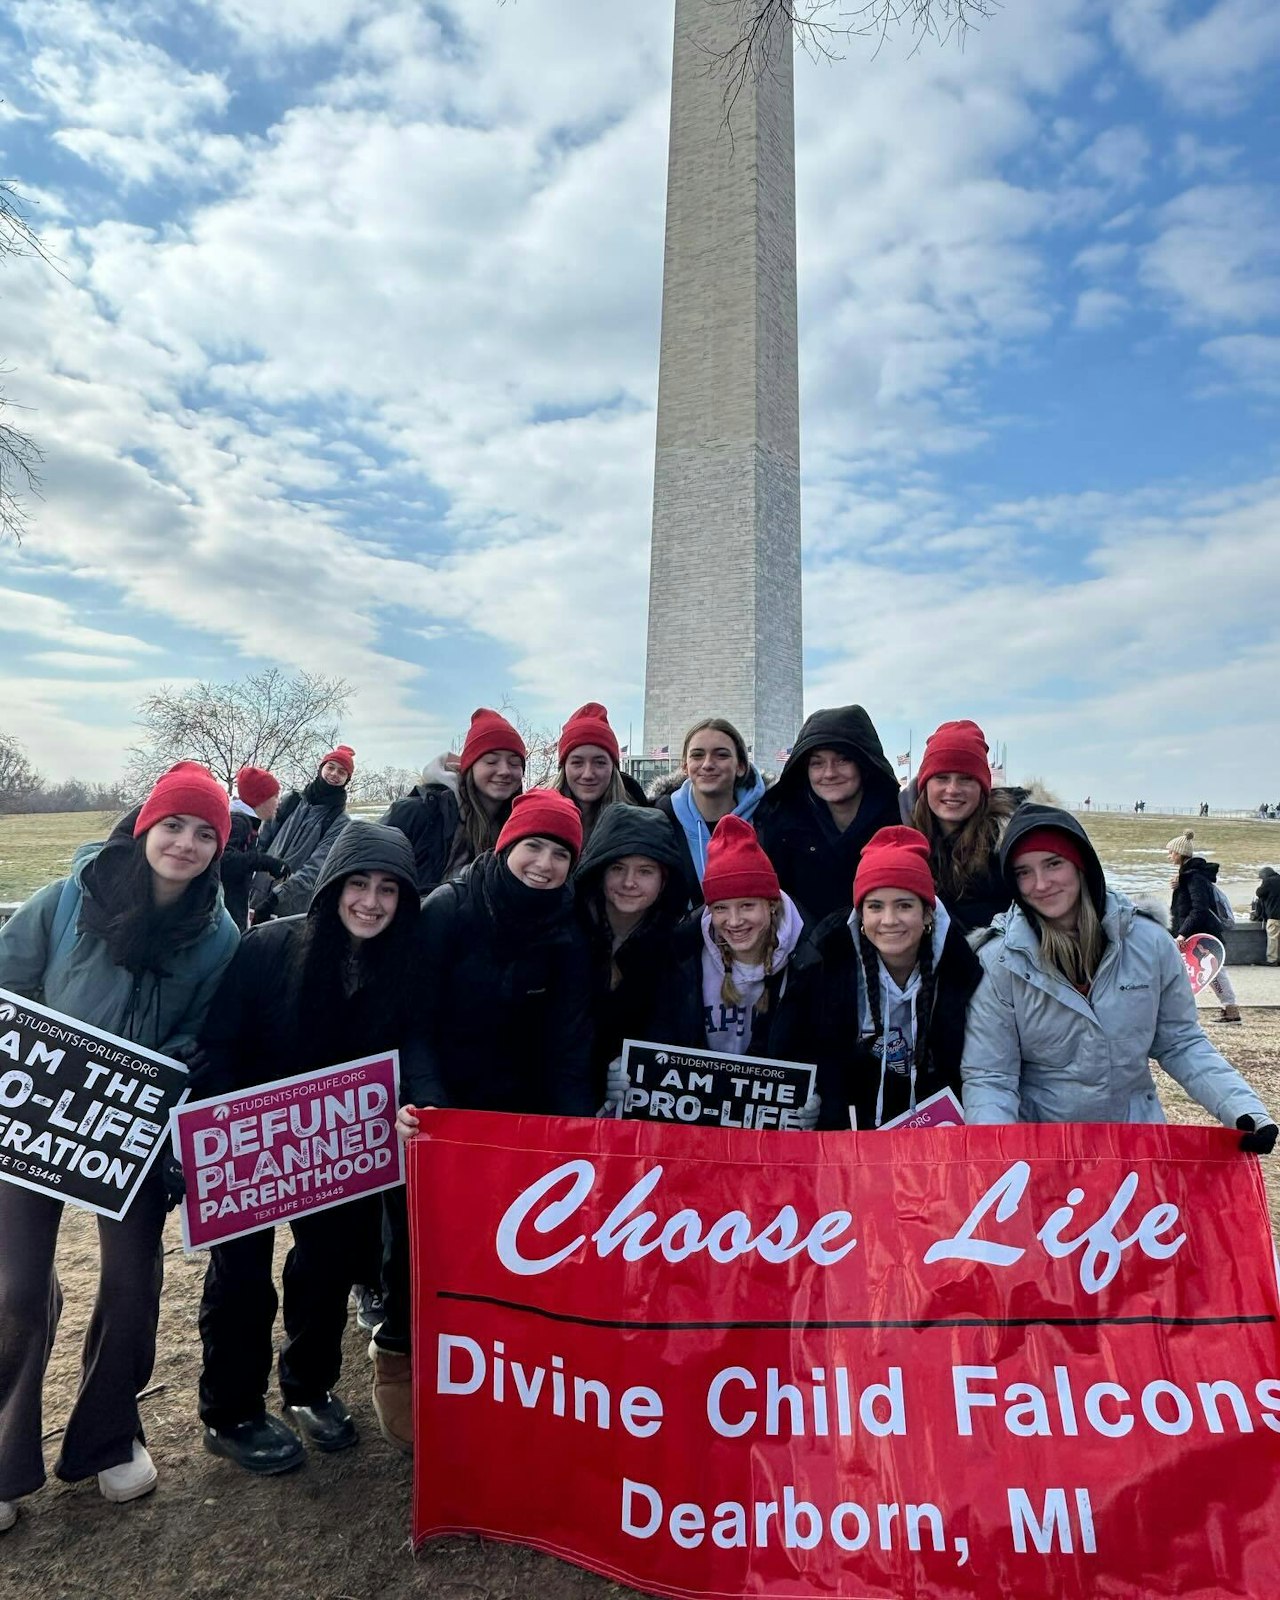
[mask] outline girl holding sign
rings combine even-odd
[[[229,798],[205,768],[183,761],[161,776],[140,809],[122,819],[104,845],[78,852],[72,875],[34,895],[0,930],[0,986],[145,1048],[173,1056],[189,1055],[215,990],[240,938],[222,904],[216,864],[230,832]],[[69,1482],[95,1475],[107,1500],[124,1503],[152,1491],[158,1475],[144,1442],[136,1395],[148,1385],[153,1367],[163,1265],[160,1241],[166,1207],[165,1184],[157,1161],[122,1221],[99,1218],[100,1275],[97,1303],[85,1343],[81,1384],[62,1437],[56,1475]],[[0,1181],[0,1531],[14,1524],[18,1499],[39,1489],[46,1475],[42,1452],[41,1389],[63,1301],[53,1262],[63,1206],[59,1200]]]
[[[1221,940],[1226,915],[1231,909],[1223,891],[1217,887],[1218,865],[1195,853],[1192,830],[1188,829],[1168,842],[1166,850],[1176,873],[1171,881],[1170,929],[1181,948],[1189,938],[1202,934]],[[1211,980],[1212,990],[1222,1003],[1222,1010],[1216,1020],[1221,1023],[1239,1025],[1242,1021],[1232,980],[1224,969]]]
[[[1015,901],[1011,911],[997,918],[979,952],[985,974],[970,1007],[962,1066],[967,1121],[994,1124],[1018,1121],[1159,1123],[1165,1120],[1148,1063],[1153,1057],[1204,1108],[1226,1125],[1242,1130],[1241,1148],[1267,1153],[1274,1147],[1278,1129],[1253,1090],[1212,1045],[1202,1030],[1179,950],[1167,931],[1106,885],[1101,864],[1083,828],[1070,813],[1027,801],[1013,816],[1001,847],[1000,862]]]
[[[549,789],[534,789],[517,796],[493,851],[480,856],[456,879],[439,887],[424,903],[419,931],[416,980],[421,1049],[402,1074],[402,1104],[396,1124],[402,1139],[419,1130],[419,1108],[432,1106],[563,1115],[593,1115],[597,1106],[590,1075],[591,1034],[589,956],[567,880],[582,843],[582,821],[574,801]],[[407,1452],[413,1449],[409,1311],[409,1246],[407,1217],[388,1200],[390,1236],[385,1274],[385,1319],[373,1338],[374,1402],[384,1437]]]
[[[864,847],[853,884],[854,914],[834,913],[813,932],[813,951],[821,969],[817,1055],[824,1127],[874,1129],[907,1113],[940,1090],[949,1089],[959,1098],[966,1007],[982,975],[979,963],[938,895],[930,869],[928,841],[914,828],[893,826],[880,829]]]
[[[412,848],[398,829],[352,820],[337,837],[321,869],[306,917],[271,922],[246,933],[211,1007],[201,1041],[206,1056],[195,1087],[203,1096],[224,1093],[398,1049],[407,1056],[414,934],[419,912]],[[273,1283],[274,1228],[267,1227],[211,1248],[199,1317],[204,1357],[199,1390],[205,1447],[252,1472],[269,1475],[302,1465],[305,1439],[324,1452],[355,1444],[356,1430],[344,1403],[333,1391],[339,1376],[348,1294],[371,1232],[381,1229],[381,1196],[372,1195],[291,1220],[293,1243],[283,1269],[284,1344],[278,1362],[287,1426],[266,1411],[278,1298]]]

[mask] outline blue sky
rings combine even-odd
[[[671,0],[452,0],[14,0],[0,19],[0,170],[22,183],[64,274],[19,262],[0,277],[7,385],[46,451],[47,494],[22,548],[0,550],[0,722],[48,773],[111,776],[121,768],[137,701],[157,683],[232,677],[270,662],[344,674],[355,690],[344,733],[364,764],[420,766],[483,704],[511,700],[531,722],[553,727],[586,698],[605,700],[619,729],[640,728],[672,16]],[[1064,796],[1243,805],[1280,795],[1280,7],[1271,0],[1010,0],[963,48],[853,42],[837,64],[796,59],[807,708],[860,700],[895,754],[945,718],[973,716],[1009,747],[1012,776],[1040,773]]]

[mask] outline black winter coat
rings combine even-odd
[[[876,1037],[863,1033],[861,995],[865,988],[865,973],[845,914],[838,912],[815,929],[806,949],[798,953],[811,994],[813,1038],[810,1045],[818,1067],[817,1087],[822,1103],[819,1128],[849,1129],[853,1110],[858,1128],[873,1127],[882,1066]],[[935,973],[934,998],[927,1029],[927,1053],[922,1063],[917,1049],[916,1103],[948,1087],[962,1098],[961,1060],[964,1042],[967,1005],[982,976],[981,963],[954,922],[947,931]],[[908,1080],[888,1075],[882,1117],[888,1120],[908,1110]]]
[[[423,784],[414,787],[407,796],[393,803],[381,820],[383,824],[398,828],[404,833],[413,848],[418,891],[421,896],[429,895],[444,879],[460,820],[458,799],[450,787],[440,784]]]
[[[402,1099],[406,1104],[568,1115],[593,1115],[598,1107],[590,1079],[590,988],[588,947],[575,916],[571,889],[533,890],[520,883],[496,854],[487,851],[454,879],[434,890],[424,904],[419,925],[420,988],[416,1000],[424,1043],[423,1055],[402,1078]]]
[[[257,820],[239,811],[232,811],[229,841],[218,865],[226,908],[242,933],[247,928],[250,881],[255,873],[265,872],[276,878],[283,876],[287,868],[280,858],[257,848],[258,828]]]
[[[602,1103],[608,1066],[621,1052],[624,1040],[648,1038],[641,1030],[674,980],[673,933],[684,917],[688,898],[675,826],[655,809],[615,804],[604,811],[585,848],[573,878],[577,912],[590,952],[593,1037],[591,1057],[593,1094]],[[614,951],[612,935],[602,903],[602,879],[607,866],[630,854],[648,857],[668,869],[663,892],[640,925]]]
[[[857,705],[816,712],[806,720],[777,783],[763,797],[752,818],[762,845],[776,869],[781,886],[797,904],[807,923],[815,925],[836,910],[851,908],[853,879],[864,845],[878,829],[899,823],[899,784],[868,714]],[[863,797],[854,821],[842,833],[836,828],[826,803],[817,799],[808,783],[808,758],[814,750],[831,747],[856,760],[862,775]]]
[[[252,887],[256,917],[263,921],[272,916],[288,916],[305,912],[327,855],[342,828],[348,823],[345,789],[332,789],[317,777],[305,792],[293,791],[279,806],[275,818],[260,827],[258,845],[283,860],[291,870],[288,878],[274,886],[269,877],[259,876]]]
[[[1252,920],[1261,921],[1280,919],[1280,875],[1270,868],[1263,868],[1251,910]]]
[[[1222,926],[1211,886],[1217,877],[1219,866],[1198,856],[1192,856],[1182,863],[1172,895],[1170,928],[1175,937],[1190,937],[1197,934],[1205,934],[1221,938]]]
[[[997,914],[1009,910],[1013,902],[1012,892],[1005,880],[1000,867],[998,852],[993,849],[989,857],[986,871],[971,878],[965,885],[961,893],[947,898],[946,903],[954,923],[964,932],[988,928]],[[946,850],[948,841],[941,839],[935,842],[935,849]]]

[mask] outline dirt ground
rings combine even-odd
[[[191,1596],[193,1600],[530,1600],[600,1600],[633,1592],[531,1551],[468,1539],[442,1541],[413,1556],[408,1543],[411,1466],[377,1434],[369,1403],[366,1341],[349,1325],[343,1391],[362,1433],[358,1447],[331,1458],[312,1454],[300,1472],[258,1480],[201,1449],[195,1399],[199,1346],[195,1323],[203,1270],[201,1258],[185,1258],[171,1220],[157,1367],[141,1410],[161,1479],[157,1493],[130,1506],[114,1507],[101,1500],[92,1481],[71,1488],[54,1481],[23,1503],[19,1525],[0,1539],[0,1600],[133,1600],[137,1596]],[[46,1386],[46,1433],[57,1430],[69,1402],[96,1272],[95,1222],[89,1215],[69,1210],[63,1227],[59,1264],[67,1307]],[[1254,1009],[1242,1029],[1213,1029],[1214,1040],[1272,1107],[1280,1105],[1280,1009]],[[1205,1115],[1164,1079],[1170,1120],[1202,1122]],[[1264,1162],[1273,1227],[1280,1235],[1280,1154]],[[45,1453],[52,1464],[58,1443],[51,1435]]]

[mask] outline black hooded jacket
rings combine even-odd
[[[687,912],[688,893],[675,826],[661,811],[616,804],[601,814],[573,877],[578,917],[590,950],[593,1039],[591,1054],[593,1091],[598,1101],[603,1101],[607,1065],[621,1053],[623,1040],[650,1038],[643,1030],[655,1017],[660,999],[668,995],[676,981],[677,965],[672,936]],[[605,870],[613,863],[629,855],[645,856],[666,868],[666,881],[659,897],[639,926],[615,949],[603,902],[602,886]]]
[[[814,998],[810,1001],[811,1058],[817,1062],[817,1089],[821,1098],[820,1129],[873,1128],[881,1073],[878,1039],[863,1033],[859,995],[866,982],[847,915],[841,910],[824,920],[797,952],[798,975]],[[916,1104],[946,1087],[962,1098],[961,1059],[963,1051],[967,1005],[982,976],[981,964],[955,921],[950,922],[934,974],[933,998],[926,1031],[927,1047],[916,1080]],[[882,1115],[887,1121],[909,1109],[905,1081],[889,1075]]]
[[[862,707],[856,705],[816,711],[804,723],[778,781],[762,798],[753,819],[762,844],[777,872],[781,886],[798,905],[807,923],[816,924],[838,909],[851,907],[853,879],[863,848],[875,831],[898,822],[899,784],[870,718]],[[808,759],[815,749],[831,748],[856,761],[862,775],[862,800],[853,822],[842,833],[835,827],[828,806],[814,795],[808,781]]]
[[[402,1099],[405,1104],[567,1115],[592,1115],[598,1106],[590,1080],[591,1017],[588,946],[576,919],[572,889],[529,889],[510,872],[503,857],[486,851],[453,879],[434,890],[422,907],[416,965],[419,984],[416,1001],[425,1052],[413,1071],[402,1075]]]
[[[443,881],[459,824],[460,810],[456,793],[444,784],[424,782],[414,787],[408,795],[394,802],[381,820],[384,825],[398,828],[409,841],[414,853],[416,881],[419,895],[428,895]]]
[[[209,1009],[200,1041],[204,1056],[192,1079],[198,1098],[233,1091],[393,1049],[400,1050],[402,1079],[413,1070],[414,1044],[408,982],[418,910],[410,847],[399,832],[373,823],[352,820],[338,834],[317,879],[307,915],[274,920],[250,929],[243,937]],[[337,901],[343,881],[355,872],[376,870],[392,874],[400,884],[400,898],[392,924],[372,942],[395,937],[401,958],[378,972],[366,967],[353,992],[346,993],[339,972],[319,975],[322,994],[306,993],[303,957],[308,937],[319,918],[337,920]]]
[[[1273,868],[1265,867],[1261,869],[1260,878],[1251,910],[1251,919],[1257,921],[1280,920],[1280,876]]]
[[[1218,913],[1212,886],[1219,872],[1219,864],[1194,855],[1182,861],[1172,895],[1170,928],[1175,937],[1188,938],[1198,933],[1221,938],[1223,925]]]

